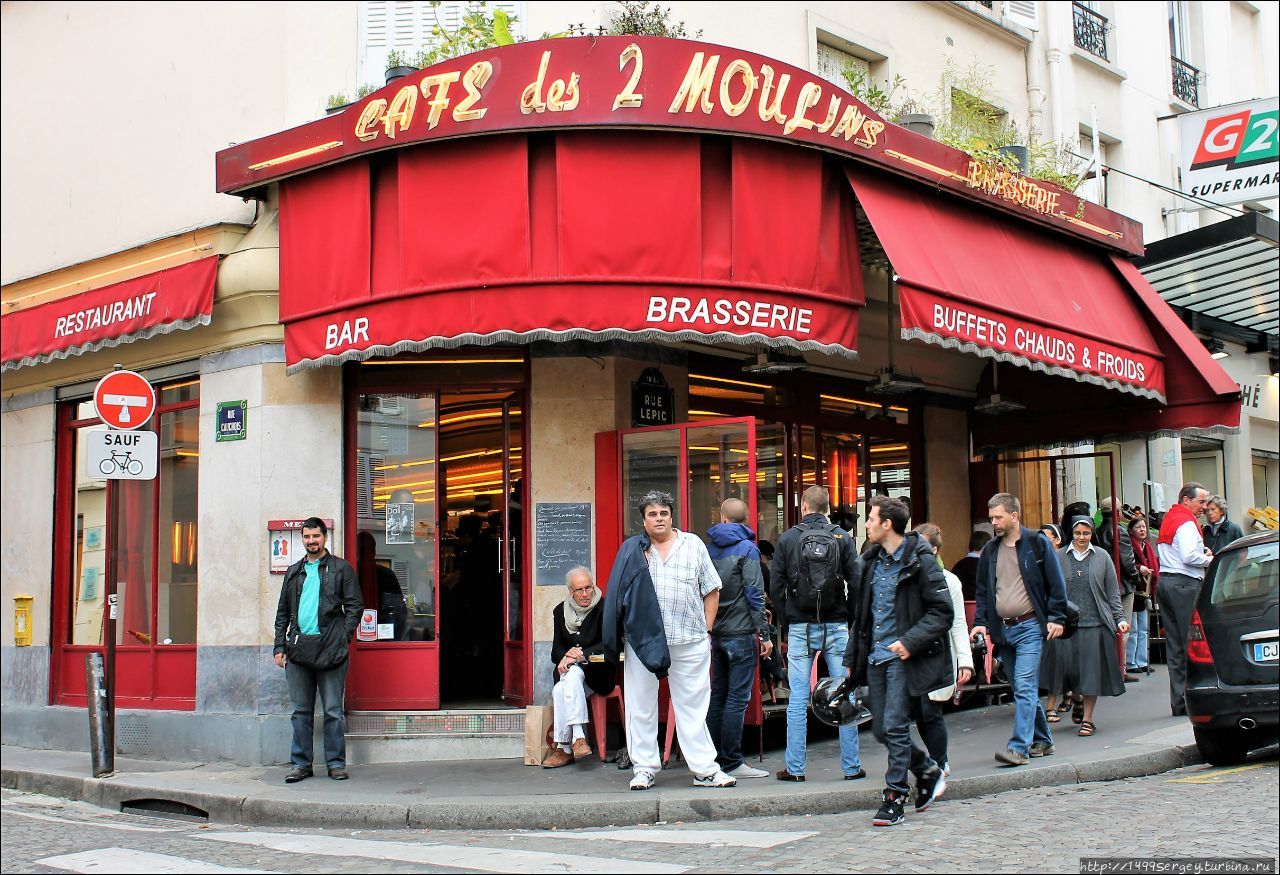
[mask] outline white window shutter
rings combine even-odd
[[[869,78],[870,72],[870,63],[864,59],[836,48],[820,41],[817,46],[816,68],[815,72],[820,77],[847,90],[850,86],[843,73],[846,66],[852,66]]]
[[[380,509],[381,513],[375,513],[374,504],[374,494],[385,489],[386,475],[384,470],[379,470],[385,463],[385,456],[361,451],[357,453],[356,513],[358,518],[385,518],[385,501]]]
[[[359,4],[358,23],[358,84],[383,84],[387,55],[393,48],[409,60],[429,46],[434,38],[433,29],[438,25],[451,32],[461,26],[464,13],[471,7],[480,8],[479,4],[457,0],[443,2],[434,8],[425,0],[366,0]],[[512,35],[518,38],[526,35],[525,2],[490,2],[483,8],[491,14],[494,9],[501,9],[517,19]]]
[[[1039,29],[1036,0],[1005,0],[1005,13],[1008,18],[1015,23],[1034,31]]]

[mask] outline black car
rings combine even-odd
[[[1275,531],[1246,536],[1223,548],[1215,557],[1199,594],[1188,637],[1185,701],[1199,750],[1206,761],[1217,766],[1242,763],[1250,751],[1276,742],[1280,731],[1280,535]]]

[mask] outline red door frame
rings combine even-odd
[[[440,624],[439,574],[440,562],[440,538],[438,532],[434,546],[434,565],[437,575],[435,640],[428,642],[353,642],[346,694],[350,710],[439,710],[441,702],[439,638]],[[458,388],[476,392],[506,392],[518,399],[522,413],[521,432],[525,496],[529,494],[530,470],[528,398],[529,364],[526,359],[522,384],[407,382],[402,378],[384,381],[344,379],[344,542],[347,555],[357,557],[356,454],[358,446],[358,402],[360,394],[434,394],[438,418],[441,392]],[[509,659],[523,660],[523,667],[512,666],[523,676],[524,698],[504,695],[504,702],[520,707],[527,705],[533,682],[530,575],[527,555],[521,565],[523,647],[514,653],[504,644],[504,678]],[[519,525],[523,545],[527,544],[527,499],[522,501]],[[448,499],[436,464],[437,508]],[[404,678],[419,681],[417,692],[402,693]],[[362,694],[361,687],[376,683],[384,689],[374,694]],[[503,580],[504,636],[505,640],[507,583]],[[504,476],[509,469],[504,435]],[[431,655],[424,666],[420,655],[424,653]]]
[[[679,493],[676,497],[679,503],[682,518],[676,522],[677,528],[688,531],[687,525],[690,508],[688,473],[688,430],[725,425],[747,425],[749,474],[748,505],[749,520],[758,520],[756,476],[756,426],[759,421],[756,416],[691,420],[682,423],[598,432],[596,436],[597,548],[597,566],[603,568],[605,562],[611,568],[618,549],[624,539],[625,514],[637,512],[637,508],[623,507],[626,495],[622,477],[622,448],[624,436],[639,433],[680,432],[680,447],[678,461]],[[597,575],[601,579],[598,583],[602,590],[607,589],[607,576]]]
[[[102,424],[98,417],[74,419],[74,411],[85,399],[59,403],[56,411],[54,557],[51,599],[51,655],[49,701],[52,705],[86,706],[84,656],[105,650],[104,645],[78,645],[69,643],[73,561],[74,515],[76,486],[76,435],[79,429]],[[150,644],[124,642],[116,647],[116,705],[121,708],[183,710],[195,710],[197,643],[156,645],[159,567],[159,507],[161,491],[157,480],[153,498],[153,519],[157,528],[153,536],[150,590]],[[158,406],[150,426],[158,430],[161,415],[199,407],[199,399]],[[105,531],[105,573],[116,574],[115,538],[111,531]],[[107,494],[116,488],[114,481],[107,481]],[[158,393],[168,386],[157,386]]]

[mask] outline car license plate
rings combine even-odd
[[[1254,643],[1254,659],[1259,662],[1274,661],[1280,660],[1280,642]]]

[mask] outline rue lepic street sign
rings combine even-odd
[[[156,409],[157,401],[154,389],[146,379],[133,371],[117,370],[104,376],[96,386],[93,398],[99,416],[107,426],[107,430],[90,430],[86,438],[85,473],[88,479],[129,480],[152,480],[156,478],[158,465],[158,437],[154,431],[140,429],[150,421]]]

